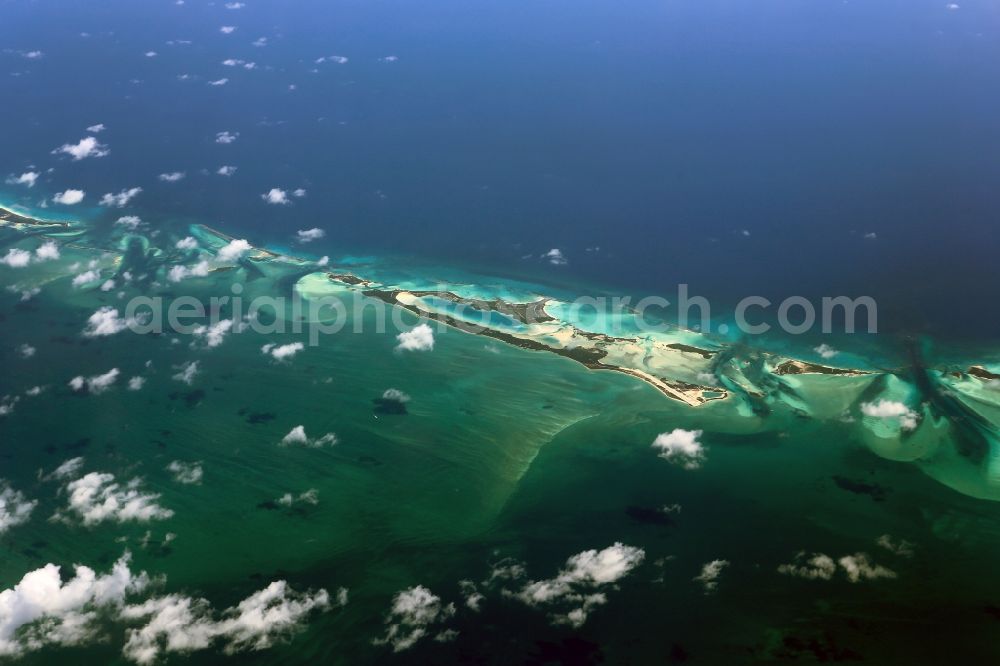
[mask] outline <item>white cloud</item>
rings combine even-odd
[[[60,253],[59,246],[53,241],[46,241],[35,250],[35,256],[38,261],[56,260],[60,258]]]
[[[236,166],[227,165],[223,165],[215,172],[219,175],[228,177],[234,175],[237,170]]]
[[[199,371],[199,361],[191,361],[178,367],[179,372],[173,375],[172,379],[191,385]]]
[[[28,344],[21,344],[17,349],[18,353],[25,359],[28,359],[34,356],[36,352],[36,348]]]
[[[876,540],[876,544],[894,554],[904,557],[912,557],[914,554],[913,543],[903,539],[896,540],[888,534],[883,534]]]
[[[193,237],[189,236],[182,239],[175,244],[175,248],[182,250],[195,250],[198,246],[197,240]]]
[[[951,11],[955,11],[960,9],[960,5],[956,3],[949,3],[945,5],[945,8]]]
[[[276,500],[279,505],[286,506],[290,506],[296,503],[304,503],[314,505],[318,504],[318,490],[314,489],[310,489],[301,493],[297,497],[289,493],[284,494],[284,495]]]
[[[324,267],[328,265],[330,261],[329,257],[325,255],[318,260],[317,259],[316,265],[319,267]]]
[[[453,604],[444,605],[439,597],[426,588],[419,585],[399,592],[395,597],[385,622],[387,627],[385,636],[372,642],[377,645],[390,645],[394,652],[400,652],[410,648],[426,635],[431,626],[445,621],[455,614],[455,608]]]
[[[642,549],[628,546],[619,542],[602,550],[588,550],[570,557],[563,568],[555,578],[530,582],[517,592],[508,594],[531,606],[561,606],[564,610],[552,616],[557,623],[578,627],[584,624],[590,611],[595,607],[606,603],[606,596],[600,591],[603,587],[615,584],[641,564],[646,555]],[[509,569],[507,576],[516,577],[521,574],[522,568]]]
[[[411,400],[411,396],[400,390],[394,388],[390,388],[383,392],[382,398],[386,400],[390,400],[402,403],[406,403]]]
[[[190,277],[206,277],[210,272],[211,268],[207,260],[203,260],[190,267],[181,265],[173,266],[168,272],[167,277],[170,282],[179,282]]]
[[[93,269],[77,275],[72,279],[72,286],[77,288],[99,280],[101,276],[99,270]]]
[[[76,391],[80,391],[86,388],[89,393],[97,395],[103,393],[115,383],[120,373],[116,367],[103,374],[92,376],[88,378],[81,376],[77,376],[70,380],[69,386]]]
[[[230,144],[236,141],[239,136],[239,132],[222,131],[216,134],[216,143],[225,144]]]
[[[290,203],[286,191],[278,188],[272,188],[271,190],[261,196],[268,204],[279,205],[286,205]]]
[[[203,477],[203,468],[199,462],[190,463],[186,463],[182,461],[176,460],[168,464],[166,469],[173,474],[175,481],[184,485],[200,484]]]
[[[241,9],[245,7],[245,3],[241,2],[225,2],[225,8],[232,10]]]
[[[98,133],[104,131],[106,128],[105,124],[101,123],[96,124],[86,128],[88,132],[93,133]]]
[[[297,239],[299,243],[308,243],[325,237],[326,233],[325,231],[319,228],[314,228],[310,229],[297,231]]]
[[[566,265],[568,262],[563,252],[555,247],[544,254],[543,257],[547,258],[552,265]]]
[[[219,79],[210,81],[209,80],[208,85],[213,86],[223,86],[227,84],[229,79],[224,77]]]
[[[158,179],[164,182],[177,182],[185,178],[186,174],[183,172],[171,172],[169,173],[165,173],[159,174]]]
[[[131,215],[119,217],[116,221],[115,224],[134,231],[141,223],[141,219],[139,216]]]
[[[434,336],[433,331],[429,325],[425,324],[420,324],[410,330],[397,335],[397,339],[398,343],[395,349],[401,351],[431,351],[434,347]]]
[[[46,477],[46,480],[51,479],[66,479],[76,476],[82,467],[84,462],[84,457],[74,457],[63,462],[59,467]]]
[[[873,403],[861,403],[861,410],[864,415],[870,417],[886,419],[898,419],[900,426],[904,430],[912,430],[916,428],[919,420],[919,415],[902,402],[885,400],[884,399]]]
[[[28,266],[31,260],[31,253],[27,251],[15,248],[11,248],[0,260],[0,264],[6,265],[12,268],[22,268]]]
[[[142,389],[145,384],[146,379],[140,376],[136,376],[129,379],[128,384],[128,390],[133,391],[138,391]]]
[[[104,206],[121,208],[125,206],[136,196],[143,191],[141,187],[135,187],[128,189],[123,189],[118,194],[108,193],[104,194],[99,202],[100,205]]]
[[[778,572],[786,575],[813,580],[830,580],[836,572],[837,566],[833,558],[821,553],[814,554],[807,558],[804,552],[800,552],[796,556],[794,561],[789,564],[783,564],[778,567]]]
[[[838,562],[845,572],[849,581],[855,583],[865,580],[872,580],[884,578],[896,578],[897,574],[891,570],[881,565],[874,564],[865,553],[855,553],[857,554],[841,557]]]
[[[145,57],[150,58],[157,57],[158,53],[154,51],[148,51],[144,53]]]
[[[824,343],[814,348],[814,351],[819,354],[822,358],[827,359],[831,359],[835,357],[839,352],[835,349],[828,345]]]
[[[192,334],[198,339],[202,341],[205,346],[209,348],[214,348],[222,344],[225,338],[232,330],[235,322],[231,319],[225,319],[209,325],[201,325],[197,326],[192,330]]]
[[[21,185],[25,185],[30,188],[34,187],[40,174],[40,173],[32,171],[28,171],[16,176],[12,175],[6,179],[6,184]]]
[[[317,439],[308,438],[303,425],[295,426],[281,441],[279,445],[284,446],[300,445],[312,448],[319,448],[325,446],[332,446],[338,444],[338,439],[334,433],[328,433]]]
[[[37,504],[36,500],[28,500],[23,493],[12,488],[6,481],[0,480],[0,534],[7,532],[10,528],[26,523]],[[0,601],[0,608],[2,608],[2,601]],[[0,610],[0,617],[2,617],[2,610]]]
[[[328,609],[331,605],[328,593],[323,588],[316,592],[298,593],[288,587],[286,581],[274,581],[266,588],[251,595],[232,608],[226,609],[217,621],[208,601],[175,594],[151,599],[143,603],[124,607],[120,616],[127,620],[149,619],[141,628],[129,630],[123,652],[127,658],[143,666],[153,663],[165,653],[184,653],[205,649],[217,642],[222,643],[225,654],[232,654],[245,650],[263,650],[293,634],[310,613]],[[346,592],[341,592],[337,598],[346,599]]]
[[[395,62],[399,60],[398,56],[393,55],[389,55],[378,59],[380,62],[391,63]]]
[[[172,517],[174,512],[159,505],[160,494],[147,492],[141,489],[141,479],[135,478],[123,485],[115,481],[115,475],[108,473],[92,472],[66,484],[67,500],[66,513],[58,513],[57,517],[62,520],[68,520],[68,514],[72,514],[81,519],[84,525],[89,526],[108,521],[120,523],[131,522],[146,522],[156,519],[166,519]]]
[[[129,567],[130,556],[126,552],[113,566],[109,574],[98,575],[92,568],[76,564],[73,577],[63,582],[59,566],[51,563],[24,575],[16,585],[0,592],[0,655],[18,657],[48,645],[76,645],[97,637],[99,615],[97,609],[118,607],[128,595],[143,590],[149,583],[149,577],[144,571],[134,575]]]
[[[268,37],[260,37],[251,44],[255,47],[263,47],[267,46],[268,41]]]
[[[718,580],[724,568],[730,564],[725,560],[713,560],[703,565],[702,569],[698,576],[693,578],[694,581],[702,583],[706,594],[713,592],[717,589],[718,584]]]
[[[304,349],[304,344],[300,342],[296,342],[283,345],[278,345],[271,343],[264,345],[261,349],[262,353],[270,356],[276,360],[283,361],[291,358]]]
[[[232,34],[237,28],[234,26],[223,26],[221,27],[220,28],[220,32],[224,34]]]
[[[698,469],[705,460],[705,453],[703,445],[698,441],[702,434],[702,430],[694,430],[675,429],[668,433],[662,433],[656,437],[652,445],[655,448],[661,450],[659,456],[672,463],[679,465],[685,469],[691,470]]]
[[[297,188],[292,192],[293,196],[298,197],[296,198],[301,198],[306,196],[307,192],[305,189],[301,188]]]
[[[253,248],[246,239],[235,239],[219,250],[216,256],[219,261],[224,262],[230,262],[237,261],[245,253]]]
[[[76,161],[91,157],[103,157],[109,154],[109,150],[107,146],[99,143],[95,137],[89,136],[82,139],[77,144],[65,144],[54,150],[54,154],[64,153],[70,155]]]
[[[109,306],[103,306],[96,311],[89,317],[87,326],[82,334],[87,337],[97,337],[113,335],[125,330],[131,322],[120,317],[118,309]]]
[[[27,59],[38,59],[43,57],[44,53],[39,50],[31,50],[33,51],[21,52],[22,56]]]
[[[75,189],[68,189],[53,196],[52,201],[55,203],[65,205],[74,205],[79,203],[85,198],[85,193],[83,190]]]

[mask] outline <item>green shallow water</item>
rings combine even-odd
[[[79,331],[97,305],[119,303],[115,292],[72,289],[63,275],[27,304],[5,290],[0,296],[0,344],[8,370],[0,380],[0,396],[47,386],[39,396],[22,398],[0,425],[4,479],[39,503],[31,520],[2,534],[0,589],[46,563],[86,563],[103,572],[128,548],[137,568],[165,577],[162,590],[205,596],[221,609],[281,578],[297,589],[350,589],[348,606],[312,616],[295,640],[268,650],[229,656],[227,663],[381,663],[393,660],[390,649],[375,644],[394,593],[423,584],[457,609],[445,626],[460,632],[450,643],[423,640],[397,659],[425,663],[592,663],[601,655],[606,663],[764,663],[864,660],[873,663],[995,659],[1000,583],[992,564],[1000,553],[999,505],[963,495],[934,480],[934,461],[896,462],[875,455],[854,424],[836,418],[864,387],[834,389],[810,376],[788,381],[816,412],[810,419],[790,402],[772,404],[769,416],[757,415],[732,402],[691,409],[624,375],[586,369],[574,361],[444,329],[430,353],[395,353],[395,329],[379,334],[367,309],[362,334],[344,331],[280,364],[261,353],[262,344],[304,341],[304,335],[239,333],[215,349],[194,348],[186,335],[85,337]],[[523,561],[530,579],[552,578],[570,555],[617,542],[645,549],[645,562],[617,585],[606,588],[607,604],[594,609],[582,630],[553,624],[546,613],[490,590],[478,613],[464,606],[459,580],[483,581],[504,557]],[[67,502],[59,484],[43,476],[76,455],[85,457],[85,471],[111,472],[122,481],[137,476],[175,516],[144,524],[69,525],[46,520]],[[898,575],[895,579],[859,582],[802,580],[776,571],[801,551],[842,556],[863,551]],[[122,625],[108,621],[105,643],[30,653],[23,663],[112,663],[121,660]],[[708,457],[700,470],[685,470],[657,457],[650,445],[658,434],[676,429],[701,430]],[[80,396],[66,386],[72,376],[101,374],[114,366],[123,373],[118,385],[102,395]],[[246,295],[289,293],[298,273],[247,281]],[[338,444],[323,449],[278,445],[299,424],[313,438],[336,432]],[[227,293],[232,273],[161,290],[206,295]],[[202,463],[201,485],[179,485],[165,468],[173,460]],[[692,580],[714,558],[729,561],[713,594]],[[404,415],[379,408],[378,400],[390,387],[410,395]],[[896,555],[875,545],[883,533],[914,543],[912,558]],[[200,371],[190,387],[172,378],[181,364],[198,360]],[[319,503],[277,504],[279,496],[316,490]],[[195,663],[220,663],[217,650],[191,654]],[[13,350],[26,341],[38,348],[34,358],[22,359]],[[126,378],[146,376],[142,391],[125,391]],[[662,514],[657,509],[676,504],[680,513]],[[417,321],[404,313],[405,329]]]

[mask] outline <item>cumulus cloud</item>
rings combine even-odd
[[[134,231],[141,223],[141,218],[135,215],[121,216],[116,220],[115,224]]]
[[[132,187],[134,188],[124,189],[117,194],[109,193],[104,194],[99,202],[99,205],[110,207],[115,207],[122,208],[129,204],[133,198],[143,191],[141,187]]]
[[[200,462],[186,463],[182,461],[176,460],[168,464],[166,468],[174,476],[174,480],[179,483],[188,485],[201,483],[203,476],[203,469]]]
[[[168,272],[167,279],[171,282],[177,283],[191,277],[205,277],[210,273],[211,268],[207,260],[203,260],[192,266],[177,265],[172,267]]]
[[[142,389],[145,384],[146,379],[140,376],[135,376],[130,378],[128,382],[128,390],[133,391],[138,391]]]
[[[562,251],[556,248],[553,248],[543,255],[552,265],[564,265],[568,263],[568,261]]]
[[[712,593],[717,589],[718,583],[718,579],[725,567],[729,566],[729,562],[725,560],[713,560],[703,565],[702,569],[698,576],[694,577],[693,580],[702,584],[706,594]]]
[[[208,348],[213,348],[221,345],[225,338],[234,329],[234,321],[231,319],[224,319],[212,324],[204,325],[199,325],[192,329],[192,334]]]
[[[297,231],[297,239],[299,243],[308,243],[323,238],[326,234],[324,230],[319,228],[314,228],[310,229]]]
[[[23,493],[13,488],[4,480],[0,480],[0,536],[13,527],[23,524],[27,521],[37,504],[36,500],[28,500]],[[2,608],[2,602],[0,602],[0,608]],[[0,617],[2,617],[2,611],[0,611]]]
[[[382,398],[386,400],[391,400],[396,402],[405,403],[409,402],[411,400],[411,396],[400,390],[394,388],[390,388],[383,392]]]
[[[819,354],[822,358],[827,359],[831,359],[835,357],[839,352],[835,349],[828,345],[824,343],[814,348],[814,351]]]
[[[116,367],[103,374],[97,375],[86,378],[82,376],[75,377],[69,382],[69,386],[76,391],[81,391],[85,389],[90,393],[95,395],[103,393],[107,390],[116,382],[120,372]]]
[[[56,479],[61,480],[77,476],[84,463],[84,457],[75,457],[65,461],[50,474],[45,477],[46,480]]]
[[[616,583],[641,564],[646,555],[642,549],[628,546],[619,542],[602,550],[587,550],[570,557],[563,568],[555,578],[530,582],[517,592],[506,593],[531,606],[560,607],[562,611],[553,613],[553,619],[558,623],[578,627],[582,626],[593,608],[607,602],[606,596],[601,590]],[[519,568],[508,572],[513,576],[517,576],[522,572]]]
[[[31,260],[31,253],[27,251],[15,248],[11,248],[0,260],[0,263],[12,268],[22,268],[28,266]]]
[[[315,592],[297,593],[283,581],[274,581],[266,588],[251,595],[234,607],[224,610],[217,620],[208,600],[174,594],[151,599],[143,603],[123,607],[121,617],[126,620],[145,620],[146,624],[139,628],[129,630],[123,652],[127,658],[141,665],[151,664],[166,653],[188,653],[220,643],[226,655],[242,651],[266,649],[294,634],[311,613],[328,609],[331,605],[329,594],[323,588]],[[346,592],[337,596],[345,599]]]
[[[693,430],[675,429],[668,433],[662,433],[656,437],[652,446],[660,451],[659,457],[689,470],[697,469],[705,462],[705,450],[699,439],[702,434],[702,430]]]
[[[179,370],[176,374],[172,375],[172,379],[185,383],[185,384],[192,385],[195,378],[199,371],[199,361],[192,361],[175,368]]]
[[[235,239],[219,250],[216,256],[220,262],[230,262],[237,261],[244,254],[253,248],[246,239]]]
[[[89,136],[82,139],[77,144],[65,144],[54,150],[52,154],[57,154],[61,153],[70,155],[76,161],[91,157],[103,157],[109,154],[110,151],[106,145],[100,144],[95,137]]]
[[[289,199],[286,191],[278,188],[273,188],[266,193],[261,195],[262,199],[266,201],[268,204],[279,205],[286,205],[291,203]]]
[[[422,638],[427,636],[432,626],[445,621],[455,614],[454,604],[444,605],[439,597],[433,594],[428,588],[419,585],[399,592],[395,597],[385,622],[387,626],[384,637],[373,640],[374,645],[390,645],[394,652],[401,652],[412,647]]]
[[[904,539],[895,540],[890,534],[883,534],[876,540],[876,544],[880,547],[885,549],[894,554],[904,557],[912,557],[914,553],[914,544]]]
[[[236,141],[239,135],[239,132],[222,131],[216,134],[216,143],[223,144],[230,144]]]
[[[104,306],[100,308],[89,317],[87,325],[82,334],[87,337],[102,337],[116,334],[128,328],[131,321],[125,319],[119,315],[118,309],[110,306]]]
[[[287,493],[276,500],[277,504],[288,507],[296,503],[304,503],[314,505],[318,504],[318,490],[314,489],[308,489],[297,496]]]
[[[197,248],[198,244],[196,239],[190,236],[188,236],[178,241],[175,245],[176,248],[182,250],[193,250]]]
[[[18,176],[12,175],[6,179],[6,184],[21,185],[25,185],[30,188],[34,187],[40,174],[34,171],[27,171]]]
[[[80,287],[99,280],[101,276],[99,270],[93,269],[80,274],[73,277],[72,284],[73,287]]]
[[[885,419],[893,419],[898,420],[900,427],[904,430],[912,430],[916,428],[920,417],[917,413],[902,402],[885,400],[884,399],[873,403],[861,403],[861,410],[864,415],[869,417]]]
[[[228,177],[233,175],[237,170],[237,166],[227,165],[220,166],[216,172],[219,175]]]
[[[33,357],[37,351],[36,348],[28,344],[23,344],[18,347],[18,353],[25,359]]]
[[[66,484],[67,500],[66,511],[55,514],[58,519],[69,521],[71,516],[80,519],[84,525],[90,526],[109,521],[118,523],[135,522],[145,522],[173,517],[173,511],[158,505],[159,494],[145,491],[141,488],[142,480],[136,477],[123,485],[115,481],[115,475],[108,473],[92,472]]]
[[[97,124],[93,125],[86,128],[88,132],[93,133],[100,133],[106,129],[106,125],[102,123]]]
[[[58,245],[53,241],[46,241],[36,249],[35,256],[38,261],[56,260],[60,258],[60,251]]]
[[[281,361],[290,359],[305,348],[303,343],[298,342],[282,345],[278,345],[271,343],[264,345],[261,349],[262,353],[270,356],[276,360]]]
[[[792,563],[783,564],[778,567],[778,572],[786,575],[813,580],[830,580],[836,572],[837,566],[833,558],[821,553],[817,553],[807,557],[804,552],[799,552]]]
[[[291,446],[298,445],[313,448],[319,448],[325,446],[332,446],[338,443],[337,436],[333,433],[328,433],[317,439],[312,439],[308,437],[303,426],[300,425],[293,428],[280,442],[280,446]]]
[[[420,324],[409,331],[406,331],[397,335],[397,339],[398,343],[396,347],[397,351],[431,351],[434,347],[434,334],[432,328],[427,324]]]
[[[223,86],[227,84],[229,79],[224,77],[219,79],[210,81],[209,80],[208,85],[213,86]]]
[[[232,34],[237,29],[236,26],[222,26],[219,31],[223,34]]]
[[[74,576],[64,581],[59,566],[51,563],[24,575],[16,585],[0,592],[0,655],[15,658],[49,645],[71,646],[95,639],[98,635],[99,610],[119,607],[128,595],[145,589],[150,582],[146,572],[134,573],[129,569],[130,555],[126,552],[113,566],[109,573],[100,575],[87,566],[79,565],[74,566]]]
[[[886,578],[891,579],[897,577],[897,574],[884,566],[873,563],[865,553],[857,553],[853,555],[848,555],[840,558],[838,562],[845,572],[849,581],[853,583],[856,583],[862,580],[872,580]]]
[[[164,182],[177,182],[185,178],[186,174],[183,172],[171,172],[159,174],[158,179]]]
[[[85,198],[85,193],[83,190],[75,189],[68,189],[53,196],[52,201],[57,204],[68,205],[75,205],[81,202]]]

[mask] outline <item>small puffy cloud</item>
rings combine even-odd
[[[88,132],[93,133],[100,133],[106,129],[106,125],[102,123],[97,124],[93,125],[86,128]]]
[[[135,230],[141,223],[141,219],[139,216],[131,215],[119,217],[116,221],[115,224],[126,228],[130,230]]]
[[[95,137],[89,136],[82,139],[77,144],[65,144],[54,150],[53,153],[57,154],[61,153],[70,155],[76,161],[92,157],[103,157],[109,154],[109,150],[107,146],[99,143]]]
[[[154,51],[148,51],[144,53],[145,57],[150,58],[157,57],[158,53]]]
[[[302,198],[306,196],[307,192],[304,188],[297,188],[292,192],[293,196],[298,198]]]
[[[529,582],[518,591],[505,593],[531,606],[542,606],[557,609],[552,616],[556,623],[579,627],[585,623],[590,611],[597,606],[606,603],[606,595],[600,590],[618,582],[641,564],[645,557],[645,551],[618,542],[602,550],[588,550],[571,556],[555,578]],[[520,566],[493,573],[495,577],[518,577],[524,572]]]
[[[217,620],[209,601],[175,594],[154,598],[140,604],[125,606],[121,612],[121,618],[127,621],[145,620],[145,624],[139,628],[129,630],[123,652],[127,658],[143,666],[156,662],[168,652],[183,655],[221,643],[225,654],[232,654],[246,650],[256,651],[268,648],[294,634],[312,612],[327,610],[331,605],[330,595],[323,588],[315,592],[298,593],[288,587],[286,581],[274,581],[266,588],[251,595],[234,607],[224,610]],[[346,600],[346,589],[338,593],[338,600]]]
[[[75,205],[81,202],[85,198],[85,193],[83,190],[75,189],[68,189],[53,196],[52,201],[57,204],[68,205]]]
[[[435,341],[432,328],[427,324],[421,324],[396,336],[398,343],[396,347],[397,351],[429,351],[433,350]]]
[[[317,259],[316,265],[319,267],[324,267],[328,265],[330,261],[329,257],[325,255],[318,260]]]
[[[208,348],[215,348],[222,344],[226,336],[234,329],[234,321],[231,319],[224,319],[213,324],[196,326],[191,333]]]
[[[143,191],[141,187],[133,187],[135,188],[123,189],[118,194],[108,193],[104,194],[98,203],[103,206],[123,208],[136,196]]]
[[[228,177],[234,175],[237,170],[237,166],[227,165],[220,166],[216,172],[219,175]]]
[[[175,245],[176,248],[180,250],[195,250],[198,246],[197,240],[193,237],[189,236],[178,241]]]
[[[778,572],[790,576],[812,580],[830,580],[836,572],[837,565],[833,558],[821,553],[817,553],[807,557],[804,552],[799,552],[792,563],[783,564],[778,567]]]
[[[216,256],[219,261],[224,262],[229,262],[236,261],[253,248],[246,239],[235,239],[219,250]]]
[[[46,477],[46,480],[51,479],[63,480],[77,476],[84,463],[84,457],[75,457],[65,461],[50,474]]]
[[[282,345],[278,345],[271,343],[264,345],[261,349],[262,353],[271,357],[278,361],[289,360],[305,348],[303,343],[298,342]]]
[[[16,658],[47,646],[72,646],[100,638],[98,609],[111,609],[119,607],[128,595],[145,589],[150,582],[146,572],[134,573],[129,568],[130,556],[126,552],[113,566],[108,574],[98,574],[88,566],[78,565],[74,566],[74,576],[64,580],[59,566],[50,563],[26,574],[13,587],[0,591],[0,654],[9,658]]]
[[[263,47],[267,46],[268,42],[268,37],[261,37],[252,42],[253,47]]]
[[[401,652],[410,648],[429,633],[430,627],[445,621],[454,615],[455,609],[453,604],[444,605],[439,597],[426,588],[419,585],[399,592],[395,597],[385,622],[387,626],[384,637],[373,640],[374,645],[390,645],[395,653]]]
[[[729,562],[725,560],[713,560],[703,565],[702,569],[698,576],[694,577],[693,580],[702,584],[706,594],[712,593],[717,589],[718,583],[718,579],[725,567],[729,565]]]
[[[236,141],[239,136],[239,132],[222,131],[217,133],[215,141],[220,144],[230,144]]]
[[[231,34],[237,30],[236,26],[223,26],[218,30],[223,34]]]
[[[326,233],[323,229],[317,228],[310,229],[297,231],[297,239],[299,243],[309,243],[322,238],[325,237]]]
[[[208,85],[213,86],[223,86],[227,84],[229,79],[224,77],[219,79],[210,81],[209,80]]]
[[[831,359],[835,357],[839,352],[835,349],[828,345],[824,343],[814,348],[815,352],[825,359]]]
[[[411,400],[411,396],[400,390],[393,388],[385,390],[382,396],[383,400],[389,400],[401,403],[406,403]]]
[[[547,259],[552,265],[564,265],[568,263],[568,261],[563,253],[560,249],[554,248],[544,254],[543,257]]]
[[[200,484],[203,477],[203,469],[200,462],[186,463],[182,461],[176,460],[168,464],[166,468],[173,475],[176,482],[187,485]]]
[[[172,379],[182,382],[189,385],[193,384],[195,378],[199,371],[199,361],[192,361],[181,365],[176,369],[180,370],[176,374],[172,375]]]
[[[172,510],[164,508],[157,503],[161,495],[141,490],[141,479],[135,478],[123,485],[115,481],[115,475],[108,473],[92,472],[66,484],[65,488],[67,495],[67,509],[56,516],[61,520],[68,521],[72,516],[80,519],[84,525],[89,526],[108,521],[117,523],[140,522],[170,518],[173,514]]]
[[[40,174],[40,173],[33,171],[27,171],[17,176],[12,175],[6,179],[6,184],[21,185],[25,185],[30,188],[34,187]]]
[[[0,480],[0,536],[13,527],[23,524],[27,521],[37,504],[36,500],[28,500],[22,492],[14,489],[4,480]]]
[[[98,281],[101,277],[100,273],[97,269],[92,269],[75,276],[72,281],[72,286],[76,288]]]
[[[18,353],[22,358],[27,359],[32,358],[36,353],[36,348],[28,344],[21,344],[17,349]]]
[[[33,50],[31,51],[21,52],[22,57],[29,59],[38,59],[43,57],[44,53],[39,50]]]
[[[945,5],[946,10],[955,11],[960,9],[960,5],[956,3],[949,3]]]
[[[211,268],[207,260],[203,260],[192,266],[177,265],[168,270],[167,279],[171,282],[177,283],[191,277],[205,277],[210,273]]]
[[[60,258],[60,251],[58,245],[53,241],[46,241],[35,250],[35,256],[38,261],[56,260]]]
[[[390,55],[379,58],[379,62],[388,63],[393,63],[399,60],[398,56]]]
[[[288,507],[296,503],[302,503],[314,505],[318,504],[318,490],[314,489],[310,489],[301,493],[297,496],[293,496],[290,492],[285,494],[276,500],[277,504]]]
[[[261,195],[262,199],[266,201],[268,204],[277,205],[286,205],[290,203],[288,196],[286,191],[278,188],[273,188],[266,193]]]
[[[245,3],[241,2],[228,2],[224,5],[226,9],[233,10],[241,9],[245,7]]]
[[[697,469],[705,462],[705,453],[704,448],[699,439],[702,434],[702,430],[693,430],[675,429],[668,433],[662,433],[656,437],[652,446],[660,451],[660,457],[674,464],[679,465],[685,469],[692,470]]]
[[[896,540],[888,534],[883,534],[876,540],[876,544],[880,547],[885,549],[894,554],[904,557],[912,557],[914,553],[913,543],[903,539]]]
[[[97,375],[86,378],[82,376],[77,376],[70,380],[69,385],[74,391],[81,391],[85,389],[90,393],[95,395],[103,393],[107,390],[116,382],[120,372],[116,367],[103,374]]]
[[[177,182],[185,178],[186,174],[183,172],[171,172],[159,174],[158,179],[164,182]]]
[[[912,430],[916,428],[920,417],[917,413],[902,402],[885,400],[884,399],[873,403],[861,403],[861,410],[864,415],[869,417],[885,419],[893,419],[898,420],[900,427],[904,430]]]
[[[28,266],[31,260],[31,253],[25,250],[15,248],[11,248],[0,260],[0,264],[2,264],[12,268],[22,268]]]
[[[293,428],[287,435],[283,437],[280,443],[281,446],[293,446],[298,445],[313,448],[319,448],[325,446],[332,446],[338,444],[338,439],[334,433],[328,433],[319,438],[313,439],[308,437],[303,426],[300,425]]]
[[[129,379],[128,384],[128,390],[133,391],[138,391],[142,389],[145,384],[146,380],[144,377],[136,376]]]
[[[88,319],[87,325],[82,334],[87,337],[102,337],[116,334],[126,329],[131,322],[120,316],[118,309],[110,306],[103,306],[93,313]]]
[[[845,572],[849,581],[855,583],[865,580],[872,580],[885,578],[890,579],[896,578],[897,574],[884,566],[873,563],[865,553],[855,553],[857,554],[841,557],[838,562]]]

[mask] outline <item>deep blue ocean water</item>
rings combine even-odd
[[[250,3],[234,11],[221,3],[1,1],[3,31],[0,172],[15,175],[32,165],[46,172],[34,189],[4,185],[5,198],[31,203],[69,187],[85,189],[92,206],[100,194],[138,185],[145,189],[130,208],[99,213],[110,220],[122,214],[202,220],[257,243],[290,244],[296,230],[320,226],[330,234],[310,252],[394,252],[567,284],[598,283],[625,291],[673,293],[681,281],[725,308],[745,295],[873,295],[879,300],[882,331],[927,334],[945,340],[990,339],[1000,332],[1000,283],[993,277],[1000,212],[1000,86],[1000,13],[994,1],[968,0],[956,11],[937,0],[847,2],[822,0],[505,2],[476,0]],[[74,162],[50,150],[83,137],[94,123],[105,123],[109,157]],[[271,188],[305,188],[308,195],[287,206],[268,206],[259,196]],[[569,264],[552,266],[539,255],[560,247]],[[158,182],[158,173],[186,171],[180,183]],[[222,130],[240,134],[230,146],[214,142]],[[220,64],[229,58],[257,63],[253,70]],[[230,179],[214,174],[221,164],[239,167]],[[314,60],[335,55],[350,58],[346,65]]]

